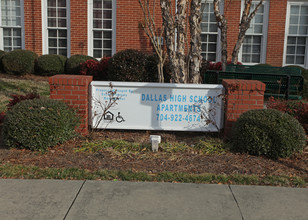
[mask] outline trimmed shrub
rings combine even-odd
[[[0,50],[0,57],[5,54],[6,54],[6,52],[2,50]]]
[[[80,74],[85,75],[92,75],[94,80],[100,80],[104,81],[107,80],[108,74],[108,63],[111,57],[103,57],[99,62],[96,60],[88,60],[80,65]]]
[[[270,97],[267,103],[267,108],[270,109],[275,109],[285,113],[287,113],[291,115],[297,119],[302,125],[305,129],[307,132],[308,126],[308,103],[306,102],[299,101],[285,100],[275,99],[272,97]]]
[[[7,73],[17,75],[24,75],[30,73],[34,73],[34,69],[35,63],[38,57],[37,54],[31,51],[27,50],[15,50],[5,54],[2,58],[2,62],[4,70]]]
[[[0,115],[0,124],[3,122],[6,114],[5,112],[1,112]]]
[[[38,98],[40,98],[40,95],[38,93],[34,92],[30,93],[29,93],[25,95],[11,95],[12,99],[10,100],[8,105],[6,106],[8,107],[7,110],[9,110],[15,105],[20,102],[24,100],[30,100]],[[6,114],[5,112],[1,112],[0,115],[0,122],[1,124],[4,120]]]
[[[49,147],[54,146],[76,136],[75,128],[78,124],[79,120],[76,116],[75,111],[70,108],[64,103],[58,100],[44,99],[34,99],[32,100],[26,100],[17,104],[9,111],[7,113],[4,120],[2,131],[3,142],[5,146],[10,147],[23,148],[33,150],[45,151]]]
[[[20,102],[24,100],[40,99],[40,95],[39,94],[35,92],[30,92],[32,93],[29,93],[25,95],[11,95],[12,99],[10,100],[8,105],[7,106],[9,111],[14,105],[15,105]]]
[[[261,110],[251,110],[246,112],[241,115],[235,124],[231,139],[231,149],[240,152],[247,153],[258,156],[263,155],[275,159],[281,157],[285,158],[290,156],[295,152],[301,151],[305,147],[306,141],[305,133],[303,128],[295,118],[288,114],[286,114],[274,109],[263,109]]]
[[[266,64],[261,64],[263,63],[259,64],[254,65],[256,66],[267,67],[272,67],[272,65],[268,64],[264,63]]]
[[[287,66],[283,68],[295,67],[301,69],[301,73],[304,79],[304,86],[303,90],[300,95],[304,98],[307,99],[308,99],[308,69],[306,69],[300,66],[294,65],[290,65],[292,66]]]
[[[308,80],[308,69],[306,69],[303,67],[295,65],[289,65],[291,66],[286,66],[284,67],[285,69],[290,68],[295,68],[293,67],[300,69],[301,71],[301,73],[305,80]]]
[[[58,74],[64,74],[65,70],[65,65],[67,58],[67,57],[61,55],[51,54],[49,55],[43,55],[39,57],[36,63],[36,74],[46,76],[50,76]]]
[[[90,56],[84,55],[74,55],[67,59],[66,63],[65,70],[67,74],[72,74],[79,75],[81,70],[81,64],[87,61],[88,60],[93,60],[97,61],[96,59]]]
[[[2,61],[2,57],[6,54],[6,52],[2,50],[0,50],[0,71],[4,70],[3,69]]]
[[[108,80],[119,81],[127,81],[144,82],[148,81],[148,75],[146,71],[146,69],[147,55],[137,50],[129,49],[125,50],[124,50],[117,53],[110,59],[109,64]]]
[[[146,61],[146,65],[145,67],[146,71],[146,75],[148,76],[147,82],[158,82],[158,67],[159,59],[156,54],[154,54],[152,55],[147,57]],[[166,60],[164,64],[163,70],[164,78],[164,82],[170,82],[171,76],[171,71],[170,64],[168,60]]]

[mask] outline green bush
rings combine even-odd
[[[261,110],[253,110],[243,113],[237,121],[233,130],[231,140],[231,149],[240,152],[248,153],[254,155],[263,155],[275,159],[281,157],[289,157],[295,152],[301,151],[305,147],[306,141],[305,133],[303,128],[297,120],[292,116],[274,109],[263,109]]]
[[[142,82],[146,82],[149,80],[148,77],[146,70],[147,55],[139,51],[131,49],[126,49],[128,50],[124,50],[117,53],[110,59],[108,69],[109,70],[108,75],[108,79],[114,81],[129,81]]]
[[[301,73],[304,78],[304,79],[308,80],[308,70],[301,66],[295,65],[289,65],[291,66],[286,66],[283,68],[287,68],[285,69],[290,68],[297,68],[301,70]]]
[[[2,50],[0,50],[0,57],[5,54],[6,54],[6,52]]]
[[[272,67],[272,65],[268,64],[264,63],[266,64],[259,63],[261,64],[257,64],[254,66],[258,66],[261,67],[259,66],[264,67]]]
[[[79,120],[76,116],[75,111],[70,108],[64,103],[58,100],[44,99],[35,99],[31,100],[26,100],[17,104],[9,111],[7,113],[4,120],[2,132],[3,142],[5,146],[10,147],[23,148],[33,150],[45,151],[47,148],[63,142],[75,136],[76,135],[75,128],[78,124]]]
[[[5,54],[2,58],[2,62],[4,70],[7,73],[17,75],[22,75],[34,72],[34,68],[36,59],[38,58],[37,54],[31,51],[27,50],[15,50]]]
[[[146,66],[145,66],[147,78],[147,82],[158,82],[158,66],[159,60],[156,54],[154,54],[152,55],[147,57],[146,62]],[[170,82],[171,77],[171,73],[170,64],[168,60],[166,60],[164,64],[163,70],[164,78],[164,82]]]
[[[304,86],[303,90],[300,95],[304,98],[307,99],[308,99],[308,69],[306,69],[300,66],[294,65],[290,65],[290,66],[283,67],[286,68],[292,67],[293,68],[295,67],[301,69],[301,73],[304,79]]]
[[[43,55],[39,57],[36,63],[36,74],[46,76],[51,76],[57,74],[64,74],[65,72],[65,64],[67,59],[65,56],[53,54],[49,54],[51,55]]]
[[[67,59],[66,64],[65,70],[67,74],[72,74],[79,75],[80,73],[81,68],[81,64],[87,61],[88,60],[94,60],[98,61],[96,59],[90,56],[84,55],[74,55]]]
[[[2,57],[6,54],[6,52],[2,50],[0,50],[0,71],[4,70],[3,69],[2,61]]]

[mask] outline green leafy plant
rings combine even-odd
[[[128,50],[124,50],[117,53],[110,59],[108,68],[109,70],[108,75],[108,79],[114,81],[127,81],[144,82],[148,81],[148,75],[146,71],[146,67],[147,55],[139,51],[131,49],[126,49]]]
[[[263,155],[271,158],[288,157],[292,155],[293,153],[301,151],[305,147],[306,139],[304,129],[296,119],[290,115],[274,109],[263,109],[261,110],[251,110],[242,114],[235,124],[232,134],[230,148],[236,151],[247,153],[254,155]]]
[[[88,60],[93,60],[97,61],[96,59],[90,56],[84,55],[74,55],[67,59],[66,64],[65,70],[67,74],[71,74],[80,75],[81,68],[81,64],[87,61]]]
[[[51,76],[57,74],[64,74],[65,70],[65,64],[67,59],[65,56],[53,54],[49,54],[51,55],[43,55],[39,57],[36,63],[36,74],[46,76]]]
[[[4,120],[2,132],[3,142],[5,146],[10,147],[23,148],[33,150],[45,151],[49,147],[51,147],[70,139],[76,135],[75,128],[79,123],[79,118],[77,118],[75,111],[70,108],[64,103],[58,100],[44,99],[35,99],[31,100],[25,100],[13,106],[11,110],[7,112]]]
[[[6,54],[6,52],[2,50],[0,50],[0,71],[4,70],[3,69],[2,61],[2,57]]]
[[[15,105],[20,102],[24,100],[40,99],[40,95],[36,92],[30,92],[32,93],[28,93],[24,95],[11,95],[12,99],[10,100],[8,105],[7,106],[9,111],[14,105]]]
[[[146,68],[146,73],[148,76],[148,82],[158,82],[158,67],[159,59],[155,53],[154,55],[147,56],[145,70]],[[163,67],[164,82],[170,82],[171,76],[171,71],[170,62],[167,60],[166,60]]]
[[[307,102],[290,100],[285,100],[275,99],[272,97],[270,97],[267,103],[267,108],[272,109],[276,109],[282,112],[287,113],[291,115],[297,119],[308,132],[308,104]]]
[[[304,99],[308,99],[308,69],[303,68],[305,67],[295,65],[292,65],[284,67],[286,69],[291,68],[295,68],[293,67],[297,68],[301,70],[301,75],[303,76],[304,80],[304,85],[303,92],[302,90],[300,94]]]
[[[226,153],[226,149],[224,148],[223,143],[220,139],[220,141],[216,140],[211,140],[203,141],[205,140],[201,140],[194,146],[194,150],[195,149],[199,150],[202,154],[210,154],[208,155],[215,154],[222,154]]]
[[[3,66],[5,72],[10,74],[21,75],[34,73],[34,68],[36,59],[38,58],[37,54],[31,51],[27,50],[15,50],[5,54],[2,58],[2,62]]]
[[[88,60],[80,65],[80,74],[83,75],[92,75],[94,80],[98,80],[105,81],[107,80],[108,72],[108,63],[111,58],[112,57],[103,57],[99,62],[96,60]]]
[[[6,55],[6,52],[2,50],[0,50],[0,57],[4,55],[5,53]]]

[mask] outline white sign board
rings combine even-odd
[[[152,130],[196,131],[218,131],[222,128],[223,122],[223,105],[222,96],[224,93],[224,89],[222,85],[197,84],[175,84],[124,82],[111,82],[113,88],[110,87],[110,82],[94,81],[91,84],[91,118],[90,123],[92,128],[123,129]],[[115,105],[108,109],[105,108],[111,98],[110,91],[115,93],[114,98],[118,98]]]

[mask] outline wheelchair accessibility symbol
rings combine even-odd
[[[124,118],[120,115],[120,112],[118,112],[118,117],[117,115],[116,120],[118,123],[125,122]]]

